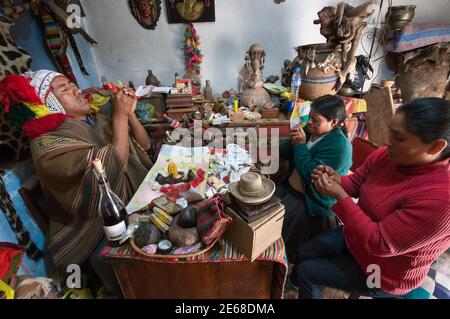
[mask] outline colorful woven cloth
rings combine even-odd
[[[365,99],[361,99],[348,97],[343,97],[343,100],[346,107],[346,114],[350,116],[355,113],[360,113],[367,112],[367,104]]]
[[[220,208],[221,196],[219,195],[210,199],[203,201],[199,204],[196,207],[198,211],[197,218],[197,228],[201,239],[204,245],[207,247],[211,245],[219,239],[224,233],[227,227],[231,222],[231,217],[223,213],[222,209]]]
[[[365,99],[361,99],[349,97],[342,97],[342,99],[344,103],[346,108],[346,112],[348,116],[352,116],[355,113],[360,113],[367,112],[367,104]],[[312,101],[302,100],[301,99],[299,103],[301,106],[301,116],[303,117],[309,114],[311,104],[313,103]]]
[[[363,139],[368,139],[368,135],[367,128],[365,120],[364,113],[356,113],[353,117],[347,118],[346,121],[345,121],[348,133],[348,139],[351,143],[357,137],[359,137]]]
[[[39,14],[42,20],[43,31],[47,45],[50,51],[59,70],[66,76],[74,83],[77,84],[77,82],[74,74],[68,57],[66,53],[67,45],[67,36],[65,32],[46,8],[46,7],[40,4],[39,9]]]
[[[135,251],[130,244],[119,247],[115,247],[106,246],[101,253],[101,256],[109,258],[115,258],[135,260],[146,260],[150,262],[167,263],[173,264],[178,263],[188,263],[192,264],[199,263],[243,262],[250,261],[242,254],[238,250],[235,246],[221,238],[210,250],[203,254],[189,258],[176,259],[176,257],[172,259],[161,259],[151,258],[140,254]],[[285,248],[283,240],[281,238],[273,244],[253,262],[264,261],[269,261],[274,262],[274,270],[275,284],[273,295],[283,297],[283,290],[286,278],[288,266],[285,256]]]
[[[392,52],[404,52],[427,46],[434,44],[446,42],[450,42],[450,24],[414,24],[410,23],[400,32],[392,32],[388,36],[387,51]]]

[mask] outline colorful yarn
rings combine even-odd
[[[52,114],[48,108],[44,105],[39,105],[31,104],[24,102],[23,104],[29,108],[30,110],[34,112],[36,116],[34,117],[38,118],[51,114]]]
[[[8,114],[10,122],[18,129],[22,129],[28,137],[33,138],[50,131],[57,129],[69,116],[61,113],[51,113],[49,107],[43,104],[37,93],[35,88],[30,84],[31,78],[14,74],[6,76],[0,83],[0,102],[4,102],[5,112]]]
[[[25,101],[32,104],[43,104],[39,97],[35,89],[30,84],[31,79],[21,75],[11,74],[0,81],[0,102],[4,101],[4,106],[5,112],[9,112],[10,104],[13,103],[17,103]]]
[[[22,129],[29,138],[33,138],[39,136],[44,133],[56,130],[66,119],[70,117],[70,116],[64,114],[58,113],[52,113],[52,114],[39,118],[28,121],[22,125]]]
[[[36,114],[30,109],[25,105],[22,103],[20,103],[16,106],[11,108],[10,112],[8,113],[10,122],[12,123],[15,128],[20,130],[23,124],[28,121],[36,118]]]
[[[200,64],[201,66],[203,56],[199,48],[200,42],[197,32],[195,28],[191,22],[186,26],[185,33],[184,51],[185,55],[185,71],[190,72],[194,71],[198,75],[200,75]]]

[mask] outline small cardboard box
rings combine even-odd
[[[278,119],[279,117],[279,108],[272,108],[270,109],[263,109],[262,114],[262,119]]]
[[[258,257],[277,240],[281,237],[283,222],[285,212],[284,205],[277,210],[262,218],[248,224],[236,213],[232,209],[228,207],[224,211],[233,218],[224,235],[226,239],[237,247],[239,251],[247,257],[250,261],[254,261]]]
[[[229,114],[229,118],[230,118],[232,122],[243,122],[245,118],[245,116],[244,112],[236,112],[230,111]]]

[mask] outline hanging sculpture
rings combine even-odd
[[[343,2],[339,3],[336,9],[332,7],[325,7],[318,13],[319,19],[314,21],[314,24],[321,24],[321,34],[327,39],[327,43],[339,44],[341,47],[341,59],[344,64],[341,70],[342,75],[340,79],[341,84],[344,82],[352,64],[356,63],[354,58],[362,36],[362,31],[367,25],[369,17],[375,12],[374,0],[371,0],[357,7],[353,7]]]
[[[160,16],[161,10],[161,0],[129,0],[129,4],[133,15],[140,25],[146,29],[154,30],[156,26]]]
[[[185,29],[184,53],[185,59],[185,73],[184,78],[192,79],[192,84],[194,87],[198,87],[201,85],[200,74],[201,71],[200,66],[202,62],[202,54],[199,47],[200,43],[200,40],[196,30],[193,24],[189,23]]]
[[[201,22],[215,22],[215,7],[214,0],[167,0],[166,7],[167,7],[168,21],[170,23],[178,23]]]

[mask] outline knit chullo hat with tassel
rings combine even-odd
[[[14,74],[8,75],[0,82],[0,102],[3,101],[5,112],[9,114],[9,118],[11,122],[17,129],[21,129],[28,137],[33,138],[45,133],[56,129],[69,117],[61,103],[51,90],[51,83],[56,77],[65,75],[52,71],[44,70],[33,72],[28,72],[23,75],[18,75]]]

